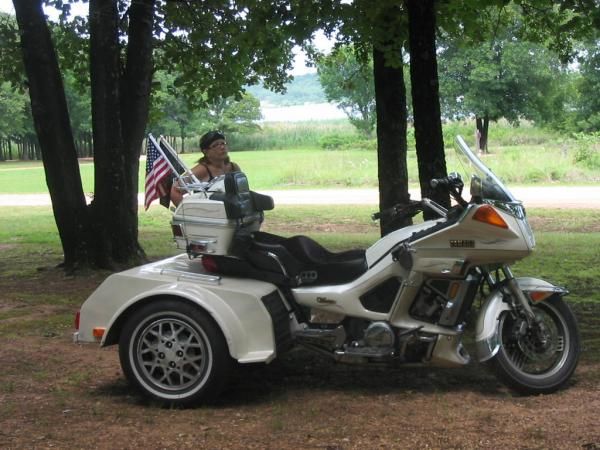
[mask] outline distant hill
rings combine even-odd
[[[253,95],[263,103],[267,103],[274,106],[284,106],[301,105],[307,103],[327,103],[326,98],[316,73],[295,76],[291,83],[287,85],[287,92],[283,95],[269,91],[260,85],[246,87],[246,91]]]

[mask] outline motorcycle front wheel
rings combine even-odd
[[[580,352],[580,337],[576,320],[569,306],[557,295],[545,301],[533,304],[532,308],[538,320],[538,325],[530,328],[524,319],[510,312],[506,312],[500,317],[499,324],[500,349],[490,362],[497,376],[510,387],[523,394],[546,394],[558,390],[569,380],[577,365]]]
[[[228,377],[232,364],[227,345],[220,329],[207,313],[196,307],[184,302],[171,299],[164,299],[146,305],[134,313],[129,319],[122,330],[119,345],[120,362],[127,379],[143,393],[165,404],[183,406],[214,399],[220,392]]]

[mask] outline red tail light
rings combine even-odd
[[[76,330],[78,331],[80,326],[80,311],[77,311],[75,315],[74,324]]]
[[[171,224],[173,236],[176,237],[174,238],[180,237],[180,238],[184,236],[183,229],[183,227],[179,224]]]
[[[219,268],[216,260],[212,256],[204,255],[202,257],[202,264],[204,268],[207,272],[215,273],[219,272]]]

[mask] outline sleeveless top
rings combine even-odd
[[[231,167],[231,170],[227,171],[226,169],[225,172],[223,173],[226,173],[236,171],[240,171],[240,167],[235,163],[231,161],[230,160],[227,164]],[[208,181],[207,179],[208,182],[212,181],[215,177],[211,172],[208,166],[205,162],[199,161],[199,165],[200,164],[205,167],[209,176]]]

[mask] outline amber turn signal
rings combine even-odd
[[[479,221],[494,226],[502,228],[508,229],[508,225],[497,211],[490,205],[481,205],[478,209],[473,216],[473,220]]]
[[[535,292],[530,292],[529,295],[532,301],[535,302],[539,302],[544,300],[549,297],[553,294],[553,292],[543,291],[533,291]]]
[[[93,328],[92,335],[93,333],[94,338],[99,339],[101,339],[102,338],[104,334],[106,329],[102,327],[95,327],[97,328]]]

